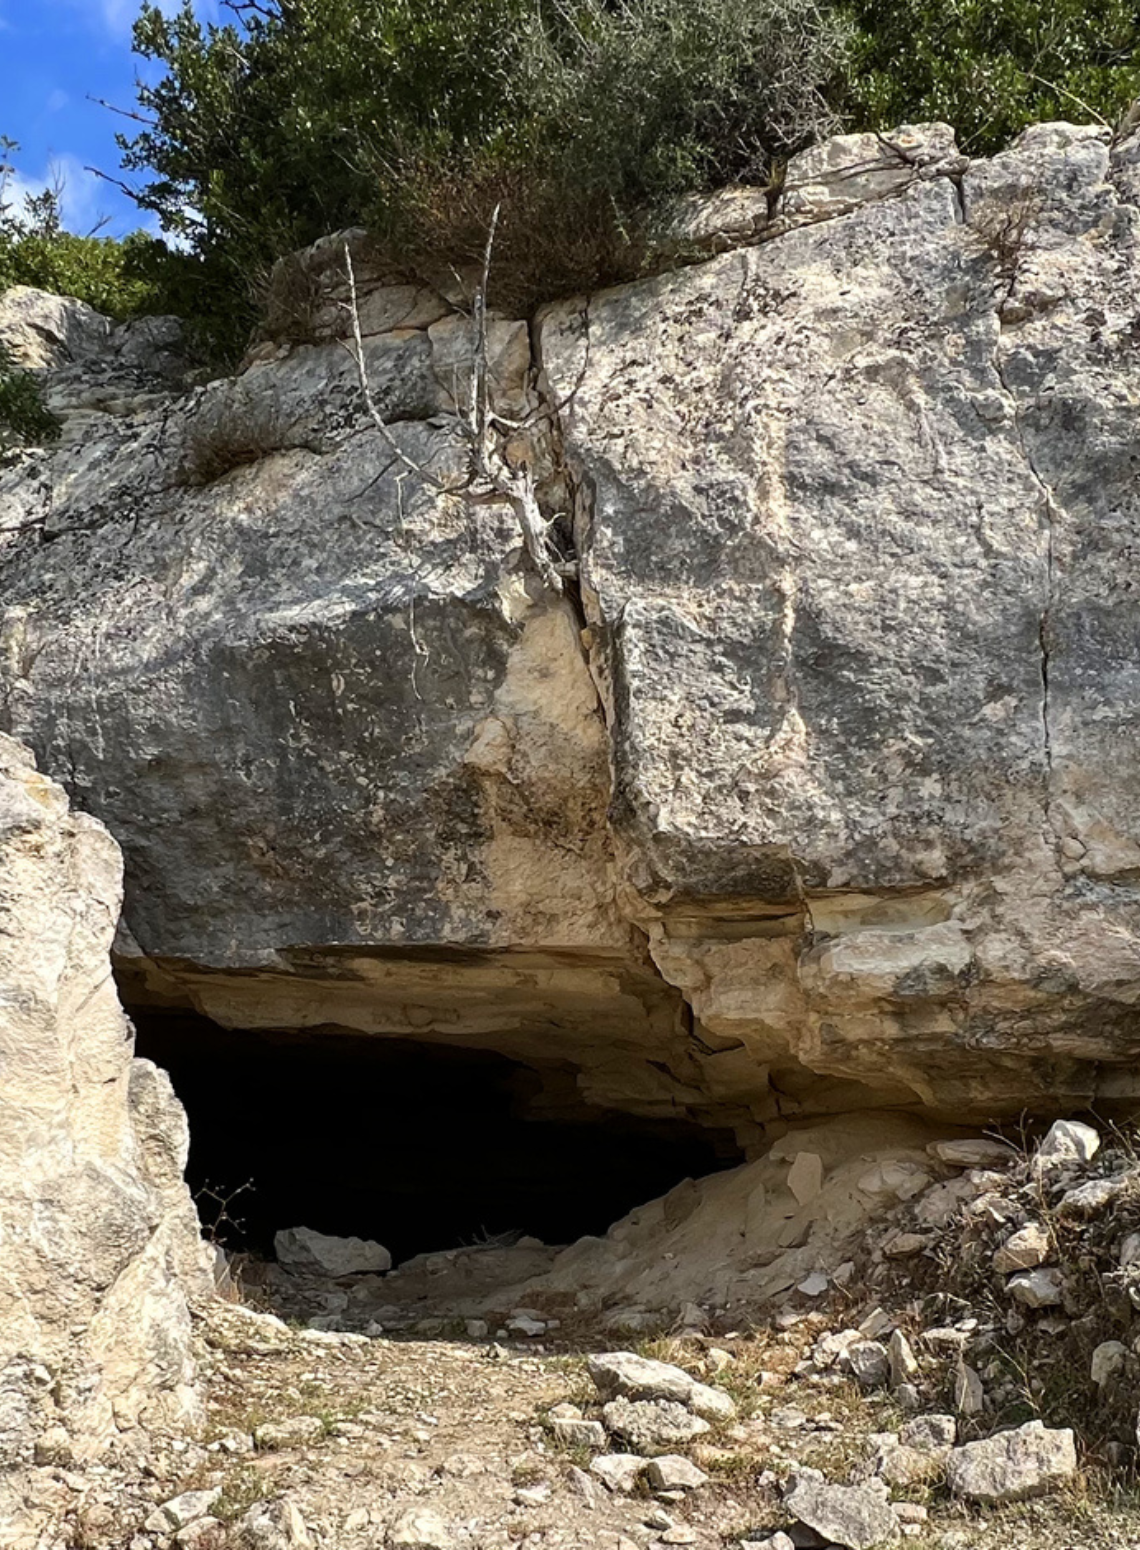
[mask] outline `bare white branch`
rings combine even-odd
[[[344,252],[349,291],[349,307],[355,351],[349,350],[356,363],[359,384],[369,416],[387,444],[399,460],[426,483],[440,493],[451,493],[451,488],[437,478],[422,465],[410,457],[399,444],[383,417],[372,393],[366,366],[354,270],[349,245],[345,242]]]
[[[507,500],[515,515],[524,547],[545,586],[557,595],[563,591],[563,580],[549,536],[549,525],[541,510],[529,461],[517,454],[513,463],[508,455],[509,432],[525,431],[545,418],[555,418],[559,407],[540,407],[516,423],[495,410],[492,391],[487,300],[494,245],[501,209],[497,205],[490,220],[480,282],[476,288],[472,311],[472,352],[469,383],[464,394],[457,379],[453,381],[452,395],[456,416],[470,451],[470,477],[459,485],[442,482],[401,448],[379,409],[371,388],[365,358],[355,276],[348,244],[344,248],[353,344],[349,352],[353,356],[366,409],[374,425],[402,465],[438,493],[452,495],[463,493],[474,499],[482,498],[475,485],[480,482],[488,494]],[[577,393],[586,370],[585,365],[566,403]]]

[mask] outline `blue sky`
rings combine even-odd
[[[63,177],[65,222],[71,230],[87,232],[102,215],[110,218],[104,232],[119,236],[141,225],[139,213],[124,195],[84,170],[89,165],[119,175],[115,131],[132,127],[89,98],[101,98],[126,108],[134,107],[134,78],[144,63],[130,52],[131,26],[142,0],[0,0],[0,133],[20,142],[16,163],[25,185],[35,191],[57,173]],[[195,0],[199,15],[217,19],[218,0]]]

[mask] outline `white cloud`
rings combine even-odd
[[[98,0],[98,6],[104,26],[115,32],[127,31],[138,13],[138,7],[133,0]]]
[[[66,0],[70,5],[117,37],[127,38],[141,8],[141,0]],[[195,0],[195,11],[203,20],[217,20],[220,13],[220,0]],[[160,9],[169,15],[180,8],[181,0],[157,0]]]
[[[42,194],[47,188],[59,189],[61,193],[63,222],[66,229],[84,235],[94,230],[104,215],[109,214],[106,185],[75,156],[66,154],[53,158],[40,177],[29,177],[18,173],[8,181],[5,197],[18,220],[24,208],[26,197]]]

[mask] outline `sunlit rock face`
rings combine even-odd
[[[82,402],[72,361],[64,441],[0,471],[0,719],[122,844],[128,868],[120,979],[140,1005],[192,1008],[229,1028],[328,1029],[475,1046],[573,1073],[587,1103],[731,1126],[749,1147],[789,1117],[873,1105],[910,1105],[960,1117],[1134,1097],[1140,1047],[1137,782],[1133,754],[1140,653],[1135,624],[1138,142],[1066,125],[1040,125],[992,161],[968,162],[938,125],[832,141],[794,162],[776,208],[709,234],[709,261],[490,328],[492,390],[514,418],[548,515],[575,529],[580,588],[555,597],[532,571],[510,505],[487,491],[444,493],[409,464],[461,484],[468,451],[457,415],[471,356],[471,327],[436,294],[370,276],[360,234],[355,246],[369,376],[392,431],[385,437],[366,414],[345,349],[340,239],[310,253],[305,343],[259,345],[238,377],[181,392],[155,368],[150,395]],[[57,356],[28,361],[54,381]]]
[[[29,751],[0,735],[0,1241],[0,1477],[35,1461],[40,1440],[51,1432],[53,1452],[81,1460],[95,1456],[116,1438],[197,1418],[188,1299],[207,1290],[194,1210],[182,1178],[188,1142],[185,1118],[163,1073],[132,1057],[132,1033],[116,995],[108,957],[121,902],[121,862],[117,846],[101,822],[71,810],[63,788],[37,771]]]
[[[648,929],[655,959],[731,1062],[803,1066],[977,1110],[1129,1090],[1138,1037],[1137,849],[1136,408],[1137,142],[1110,149],[1105,132],[1045,124],[991,162],[955,163],[936,129],[912,133],[897,161],[870,137],[838,141],[791,167],[782,236],[660,279],[552,310],[540,338],[552,393],[570,396],[562,429],[576,478],[583,581],[597,678],[606,686],[616,777],[613,824],[631,913]],[[881,198],[857,202],[876,177]]]

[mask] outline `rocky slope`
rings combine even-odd
[[[910,1541],[920,1550],[979,1550],[1061,1543],[1078,1550],[1134,1545],[1138,1520],[1131,1492],[1103,1490],[1134,1457],[1138,1355],[1128,1342],[1140,1291],[1140,1165],[1121,1136],[1061,1120],[1031,1152],[981,1137],[934,1143],[922,1167],[894,1166],[898,1199],[848,1243],[854,1257],[834,1277],[808,1276],[757,1317],[743,1307],[691,1302],[633,1333],[548,1284],[528,1289],[532,1306],[512,1308],[506,1287],[481,1320],[422,1318],[401,1332],[394,1321],[367,1333],[289,1325],[271,1314],[217,1301],[204,1311],[209,1428],[198,1440],[157,1441],[141,1470],[127,1458],[85,1478],[58,1468],[38,1472],[45,1531],[18,1543],[41,1550],[70,1550],[81,1543],[144,1550],[497,1550],[521,1543],[546,1549],[863,1550]],[[325,1281],[349,1301],[375,1277],[362,1273]]]
[[[773,212],[692,211],[690,235],[719,257],[490,330],[493,392],[502,412],[532,422],[507,455],[528,467],[581,587],[557,596],[533,571],[511,505],[492,489],[443,494],[408,465],[461,474],[467,453],[455,411],[468,381],[472,330],[445,296],[370,276],[366,242],[354,235],[368,368],[393,441],[365,415],[346,350],[340,241],[327,242],[290,269],[294,342],[261,345],[238,377],[170,396],[169,347],[146,383],[113,329],[98,350],[98,386],[85,397],[72,317],[33,323],[42,370],[67,357],[64,443],[24,454],[0,476],[0,718],[122,843],[128,872],[119,972],[137,1003],[193,1007],[227,1027],[332,1028],[478,1046],[572,1069],[587,1103],[732,1127],[754,1155],[797,1117],[865,1106],[909,1106],[956,1118],[1133,1099],[1140,1042],[1135,742],[1136,302],[1140,137],[1112,145],[1102,129],[1044,124],[992,161],[968,163],[943,126],[836,140],[796,160]],[[0,325],[19,348],[29,308],[8,297]]]

